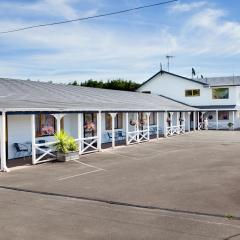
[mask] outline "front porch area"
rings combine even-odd
[[[1,118],[1,170],[6,172],[10,168],[17,166],[35,164],[57,160],[55,144],[57,143],[54,134],[58,132],[63,131],[73,137],[78,145],[79,156],[86,154],[102,151],[103,149],[112,148],[119,146],[136,144],[182,134],[191,131],[190,126],[190,118],[191,112],[181,112],[164,111],[162,112],[97,112],[59,113],[53,112],[28,114],[30,113],[2,113]],[[192,112],[196,117],[196,112]]]

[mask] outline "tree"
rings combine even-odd
[[[89,80],[84,82],[80,84],[76,81],[69,83],[70,85],[90,87],[99,88],[110,89],[117,90],[130,91],[134,91],[141,86],[139,85],[141,84],[131,81],[132,80],[127,80],[119,79],[109,80],[106,82],[91,79]]]

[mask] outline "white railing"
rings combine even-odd
[[[145,130],[140,130],[139,133],[139,142],[148,141],[148,130],[147,129]]]
[[[82,154],[95,152],[99,151],[98,147],[96,146],[99,138],[97,137],[99,136],[92,136],[94,137],[89,137],[77,139],[75,140],[78,142],[79,146],[79,154]]]
[[[127,137],[128,135],[127,143],[130,144],[139,143],[143,142],[148,141],[148,131],[146,128],[145,130],[141,130],[128,132]]]
[[[54,142],[36,143],[35,143],[33,147],[35,148],[38,158],[35,159],[33,163],[34,164],[42,163],[45,162],[49,161],[56,160],[57,156],[56,155],[56,150],[54,146],[57,142],[56,141]],[[50,158],[44,159],[42,159],[46,156],[51,156]]]
[[[166,129],[167,133],[167,137],[168,136],[183,134],[185,132],[185,128],[184,125],[180,125],[179,126],[175,126],[167,127]]]

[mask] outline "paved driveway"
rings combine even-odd
[[[125,147],[120,147],[113,150],[106,150],[100,153],[82,156],[78,162],[58,163],[50,163],[27,168],[0,175],[0,211],[0,233],[5,237],[2,239],[48,239],[240,239],[240,185],[240,132],[228,132],[206,131]]]

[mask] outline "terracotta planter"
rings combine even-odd
[[[75,152],[63,153],[57,152],[57,160],[61,162],[65,162],[73,160],[78,160],[79,158],[79,152],[77,151]]]

